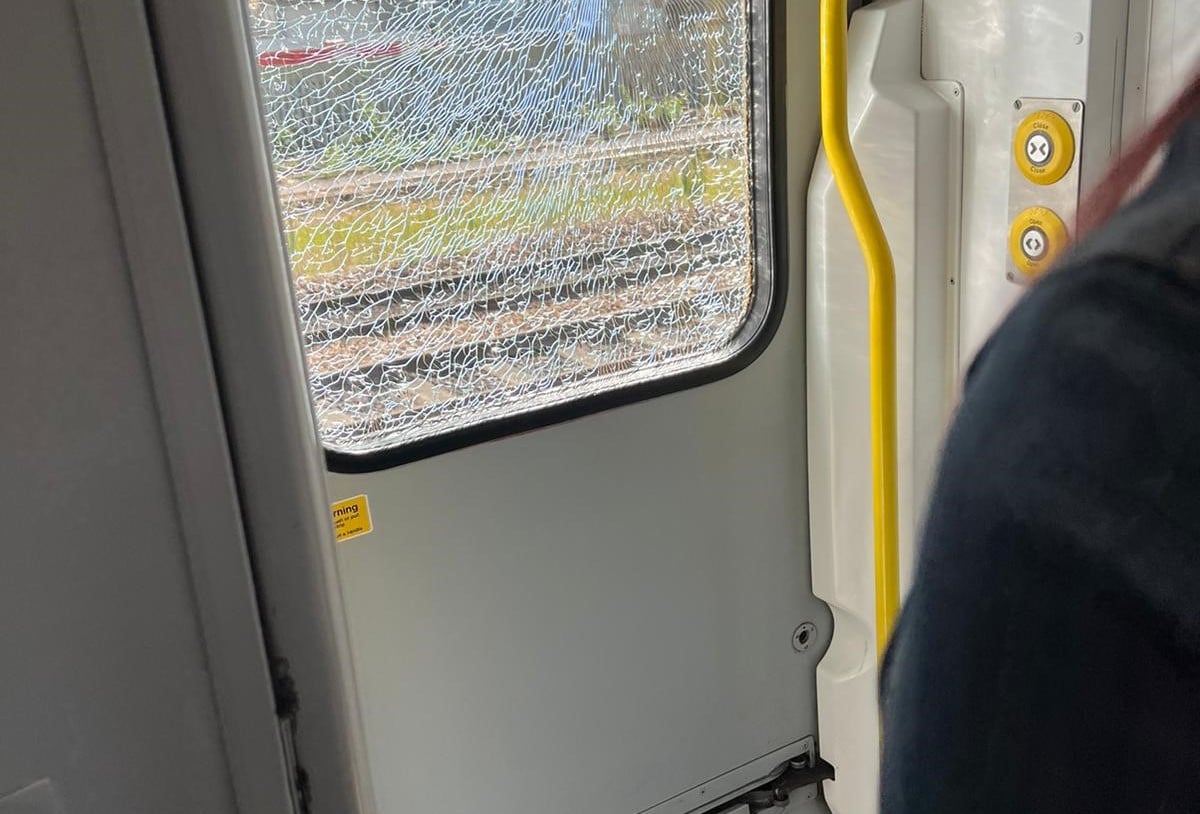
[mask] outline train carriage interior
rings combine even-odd
[[[1082,197],[1190,78],[1200,54],[1199,0],[44,0],[0,3],[0,370],[0,814],[763,814],[872,814],[879,810],[879,660],[912,574],[917,537],[945,432],[972,359],[1006,313],[1071,242]]]

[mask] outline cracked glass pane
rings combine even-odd
[[[751,140],[749,0],[249,0],[266,114],[316,413],[326,448],[363,455],[725,361],[740,351],[756,288]]]

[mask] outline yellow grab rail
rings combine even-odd
[[[820,19],[821,101],[823,145],[830,167],[862,250],[868,274],[869,308],[870,380],[877,647],[879,656],[883,656],[899,606],[898,502],[895,273],[893,256],[852,148],[849,131],[847,101],[847,0],[821,0]]]

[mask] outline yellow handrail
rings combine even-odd
[[[895,273],[893,257],[852,148],[849,131],[847,101],[847,0],[821,0],[820,31],[822,135],[824,149],[866,262],[869,295],[870,393],[871,408],[877,649],[882,658],[899,608],[898,502]]]

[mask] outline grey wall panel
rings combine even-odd
[[[235,795],[241,811],[272,812],[291,809],[291,779],[286,765],[229,449],[170,144],[144,6],[141,0],[74,0],[127,261],[163,431],[182,535],[185,539],[195,597]]]
[[[67,0],[4,4],[0,12],[7,43],[0,51],[0,337],[0,456],[0,798],[49,777],[65,814],[198,812],[213,814],[235,811],[157,410],[74,15]]]
[[[44,779],[39,781],[0,799],[0,814],[63,814],[57,793],[53,785],[49,780]]]

